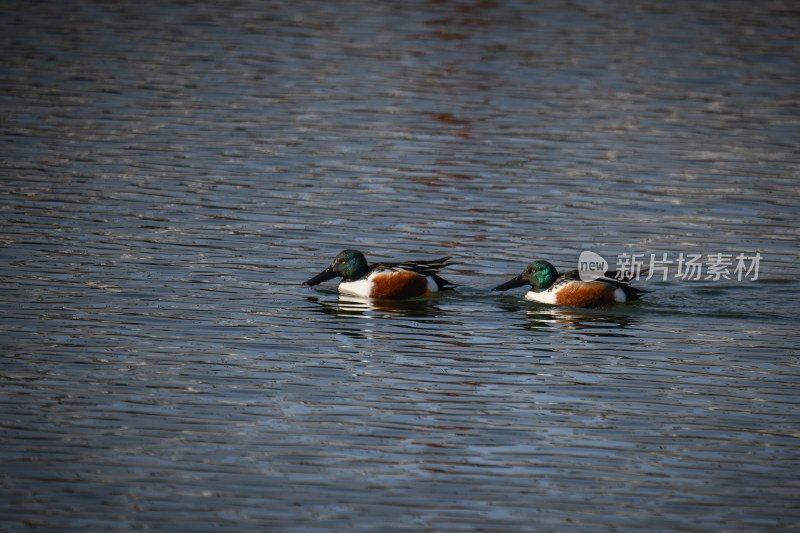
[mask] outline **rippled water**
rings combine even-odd
[[[799,13],[791,3],[329,2],[255,3],[198,3],[17,3],[0,13],[1,264],[0,529],[7,531],[211,530],[322,531],[772,531],[800,527],[800,371],[797,333],[800,137]],[[573,269],[582,250],[599,252],[613,264],[623,254],[762,254],[757,279],[687,281],[673,275],[635,283],[654,292],[630,305],[580,312],[524,302],[521,291],[489,292],[537,257]],[[300,286],[347,246],[360,249],[373,261],[453,256],[445,277],[461,286],[455,292],[424,301],[386,303],[340,298],[333,282],[313,288]]]

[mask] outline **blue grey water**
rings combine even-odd
[[[792,2],[465,1],[335,2],[55,2],[6,2],[0,14],[0,317],[0,531],[588,531],[773,531],[800,528],[800,267],[800,12]],[[554,308],[523,300],[524,288],[500,294],[489,290],[540,257],[563,269],[576,268],[581,251],[596,251],[614,267],[625,257],[665,259],[667,268],[634,284],[652,291],[639,302],[589,312]],[[313,288],[301,286],[344,248],[359,248],[373,261],[453,256],[444,276],[461,287],[437,298],[396,304],[341,299],[333,282]],[[678,272],[680,255],[700,257],[699,279]],[[750,271],[735,271],[740,254]]]

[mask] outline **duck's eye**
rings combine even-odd
[[[341,264],[345,264],[346,263],[346,259],[345,261],[344,259],[340,261]]]

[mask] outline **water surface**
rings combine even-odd
[[[799,129],[798,12],[785,3],[441,2],[141,3],[121,5],[86,1],[66,11],[60,3],[18,4],[0,14],[1,218],[0,523],[6,531],[250,530],[283,531],[771,531],[799,527],[798,300]],[[623,254],[676,258],[681,254],[762,254],[757,277],[689,280],[657,276],[636,284],[655,291],[634,304],[599,310],[566,310],[525,302],[522,289],[499,294],[488,290],[539,257],[571,270],[582,250],[593,250],[613,263]],[[459,289],[430,300],[390,303],[340,298],[333,282],[313,288],[300,285],[350,246],[374,261],[452,256],[455,264],[444,273]]]

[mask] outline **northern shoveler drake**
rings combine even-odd
[[[533,262],[518,276],[492,289],[502,291],[528,284],[532,287],[524,298],[544,303],[572,307],[582,307],[586,308],[599,307],[619,302],[625,302],[638,299],[642,293],[653,292],[635,288],[629,285],[630,278],[620,276],[618,280],[616,271],[607,272],[605,276],[592,281],[581,281],[578,270],[573,270],[560,275],[552,264],[546,261],[539,260]]]
[[[437,272],[448,265],[449,256],[438,259],[389,263],[380,263],[369,265],[364,255],[360,251],[348,249],[339,253],[329,267],[304,283],[313,286],[338,276],[343,278],[338,287],[340,292],[363,297],[396,300],[432,294],[447,289],[453,289],[455,285],[438,276]]]

